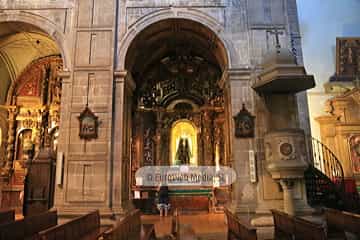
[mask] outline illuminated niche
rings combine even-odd
[[[171,132],[171,146],[170,151],[171,151],[170,155],[171,157],[170,161],[171,165],[198,165],[198,157],[197,134],[197,129],[191,121],[184,119],[175,122],[172,127]]]

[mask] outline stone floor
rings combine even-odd
[[[198,213],[194,213],[190,214],[186,214],[180,215],[180,224],[186,224],[191,225],[195,232],[198,237],[202,240],[210,240],[227,239],[227,228],[224,214]],[[142,215],[142,223],[151,223],[155,224],[156,237],[161,238],[166,235],[170,234],[171,228],[171,216],[165,217],[161,217],[157,215]]]

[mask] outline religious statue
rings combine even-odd
[[[190,160],[191,156],[192,156],[191,151],[189,144],[189,142],[187,138],[180,138],[180,139],[177,150],[176,155],[176,160],[180,165],[189,164],[190,164]]]
[[[350,151],[353,168],[354,172],[359,173],[360,171],[360,138],[357,134],[357,136],[352,136],[350,139]]]

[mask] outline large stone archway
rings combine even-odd
[[[232,145],[232,112],[234,111],[231,102],[230,80],[236,78],[240,78],[248,79],[242,75],[248,75],[247,71],[240,71],[228,70],[239,63],[237,52],[231,43],[227,38],[221,25],[209,16],[191,11],[187,11],[180,9],[169,9],[152,14],[140,20],[130,28],[124,38],[120,41],[116,68],[120,70],[115,72],[114,93],[113,138],[114,139],[113,146],[114,175],[113,182],[114,190],[113,201],[114,205],[118,205],[119,211],[123,211],[128,204],[126,203],[130,194],[131,174],[136,167],[132,166],[131,155],[132,123],[133,95],[137,93],[137,89],[142,85],[138,75],[138,71],[145,71],[145,67],[152,64],[146,62],[147,56],[153,55],[142,52],[142,50],[149,49],[150,51],[156,47],[141,48],[141,41],[156,44],[156,42],[162,44],[164,39],[171,38],[173,33],[168,28],[172,28],[185,38],[189,38],[189,45],[193,44],[198,49],[203,48],[207,53],[201,56],[218,66],[220,74],[215,83],[224,91],[224,118],[218,124],[223,124],[226,130],[223,134],[222,140],[225,146],[223,157],[226,164],[231,165],[233,160],[231,151]],[[212,152],[215,148],[208,151],[202,148],[199,152],[203,157],[200,165],[213,165]],[[164,57],[164,52],[171,51],[172,46],[153,54],[154,59]],[[142,63],[134,59],[137,51],[144,55]],[[163,164],[167,162],[157,159],[155,164]],[[205,126],[205,134],[212,131]],[[159,157],[161,154],[161,150],[155,149]],[[187,40],[181,39],[180,42],[184,43]],[[164,139],[164,136],[156,138],[160,141],[159,138]],[[194,51],[197,55],[202,53]],[[139,70],[143,64],[144,68]],[[158,128],[162,125],[159,122]],[[163,133],[158,133],[158,137]],[[118,172],[116,169],[122,169]],[[239,97],[239,93],[235,94]],[[167,155],[164,159],[168,159]]]
[[[71,59],[69,49],[64,32],[56,25],[48,19],[39,15],[32,13],[19,11],[17,12],[6,12],[0,13],[0,23],[15,22],[28,24],[33,26],[41,30],[48,35],[51,39],[55,41],[59,48],[63,61],[63,70],[68,72],[71,67]]]
[[[210,31],[213,32],[221,43],[226,54],[225,58],[227,59],[227,66],[229,69],[238,67],[239,63],[239,57],[235,48],[231,41],[226,34],[225,30],[221,24],[215,19],[208,15],[199,11],[192,10],[181,8],[169,8],[167,9],[159,10],[152,13],[141,18],[130,26],[127,30],[124,36],[119,41],[118,47],[119,46],[116,64],[116,70],[121,71],[126,70],[125,67],[126,56],[130,45],[138,34],[153,24],[164,20],[175,19],[182,19],[189,20],[202,25]]]

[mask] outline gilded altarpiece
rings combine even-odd
[[[360,84],[360,38],[337,38],[336,47],[336,72],[324,86],[327,92],[336,94],[336,96],[331,98],[326,102],[324,111],[328,114],[315,118],[320,125],[321,137],[322,142],[326,144],[335,154],[341,162],[344,172],[345,178],[350,178],[355,177],[358,185],[360,184],[359,142],[360,126],[359,110],[360,104],[360,94],[359,90]]]
[[[152,69],[133,78],[143,80],[137,84],[133,101],[132,132],[131,162],[132,166],[132,186],[135,187],[135,171],[143,166],[191,165],[195,166],[206,165],[204,166],[226,165],[225,158],[225,138],[227,130],[225,126],[225,103],[223,90],[218,85],[218,81],[222,78],[221,70],[213,64],[198,56],[189,56],[189,51],[178,51],[177,55],[164,58]]]
[[[28,165],[34,157],[38,154],[41,147],[47,146],[56,151],[60,116],[61,80],[57,73],[62,69],[62,60],[60,56],[51,56],[36,60],[28,66],[11,86],[8,93],[6,106],[2,106],[8,110],[8,127],[6,137],[6,158],[1,169],[1,174],[4,180],[8,183],[6,187],[2,189],[2,198],[1,207],[13,207],[17,209],[22,209],[21,197],[24,185],[24,179]]]

